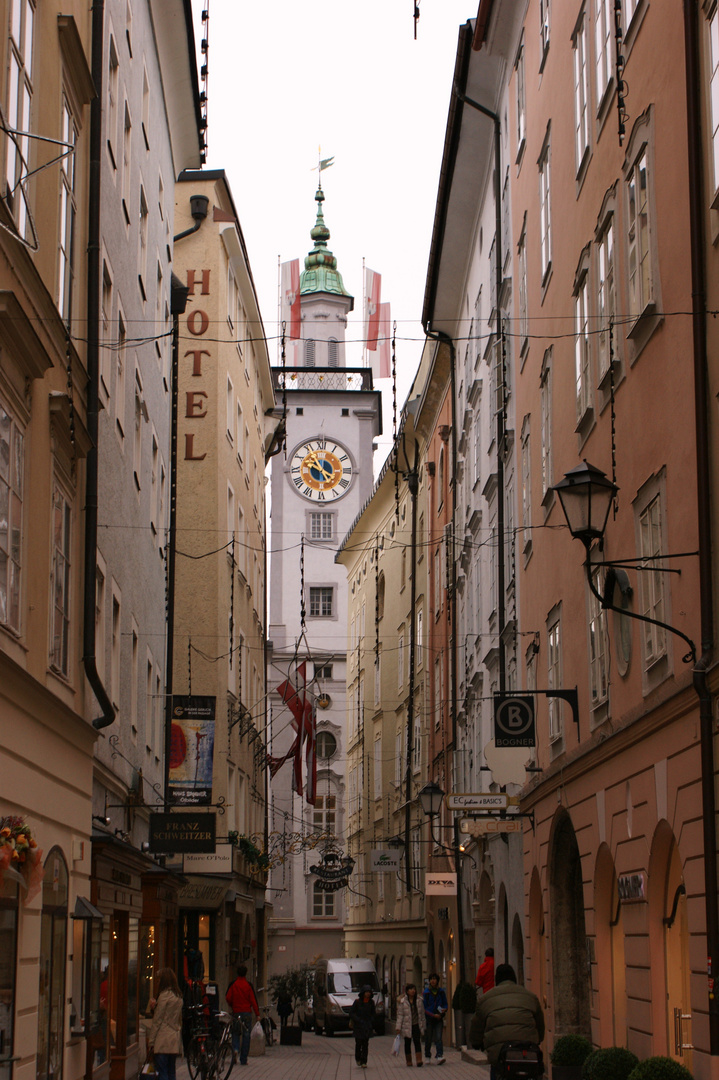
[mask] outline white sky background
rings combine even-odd
[[[478,0],[421,0],[416,42],[413,36],[412,0],[209,0],[208,168],[226,170],[247,246],[272,360],[276,364],[278,260],[303,259],[312,246],[309,233],[315,221],[318,147],[336,163],[322,173],[325,221],[331,232],[330,246],[347,289],[356,299],[347,330],[347,366],[362,365],[362,261],[382,275],[382,301],[392,304],[392,319],[397,321],[398,410],[403,404],[421,355],[423,336],[420,322],[438,182],[460,24],[477,15]],[[377,383],[384,392],[384,433],[374,460],[377,472],[390,449],[392,432],[391,380]],[[208,0],[193,0],[197,46],[204,35],[200,15]]]

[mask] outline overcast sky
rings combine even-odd
[[[225,169],[246,241],[273,364],[276,360],[278,259],[304,258],[311,247],[309,232],[315,221],[318,147],[336,163],[322,173],[325,219],[345,287],[356,299],[347,332],[348,344],[362,337],[362,261],[382,275],[382,301],[389,301],[398,326],[399,405],[403,402],[419,360],[422,341],[421,312],[442,150],[460,25],[476,15],[478,0],[421,0],[416,42],[413,36],[413,0],[209,0],[208,167]],[[385,433],[374,464],[379,469],[391,444],[391,414],[385,393]],[[199,46],[203,34],[200,11],[208,2],[193,0],[196,11],[195,35]],[[347,365],[361,364],[361,344],[348,345]]]

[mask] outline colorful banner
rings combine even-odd
[[[167,800],[169,804],[179,806],[211,805],[213,772],[216,698],[212,696],[173,696]]]

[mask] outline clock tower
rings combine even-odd
[[[273,456],[271,474],[270,641],[268,645],[268,686],[272,732],[270,752],[275,761],[287,753],[295,737],[290,713],[275,690],[304,660],[308,692],[317,702],[317,780],[314,805],[292,790],[292,760],[279,769],[270,782],[269,827],[280,847],[296,849],[272,869],[269,885],[274,914],[269,927],[269,974],[308,963],[316,956],[342,956],[345,891],[321,889],[312,870],[332,848],[340,857],[347,852],[344,766],[347,716],[346,689],[348,613],[346,572],[335,560],[337,549],[373,490],[373,441],[381,432],[381,398],[368,367],[347,367],[345,341],[348,316],[354,306],[328,244],[330,234],[323,217],[324,193],[320,184],[316,193],[317,217],[310,234],[313,242],[300,278],[301,338],[286,349],[291,361],[273,369],[276,416],[286,416],[286,451]],[[314,834],[323,837],[314,849],[305,838]]]

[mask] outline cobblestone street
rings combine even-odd
[[[398,1080],[398,1074],[405,1074],[407,1069],[402,1052],[397,1058],[391,1055],[393,1035],[375,1037],[370,1041],[368,1064],[366,1071],[357,1067],[354,1060],[354,1039],[348,1034],[337,1035],[331,1038],[303,1032],[301,1047],[280,1046],[276,1044],[266,1050],[264,1056],[250,1057],[247,1068],[235,1065],[230,1074],[231,1080],[359,1080],[363,1073],[373,1080]],[[432,1070],[440,1068],[454,1080],[489,1080],[489,1066],[463,1060],[459,1051],[449,1047],[445,1049],[445,1066],[425,1065]],[[190,1080],[185,1060],[177,1059],[177,1080]]]

